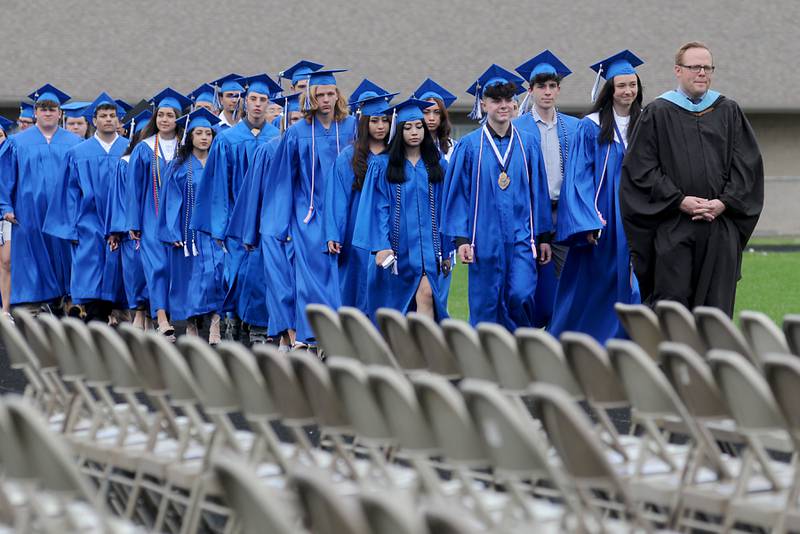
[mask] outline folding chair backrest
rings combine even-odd
[[[147,343],[147,339],[144,331],[124,322],[118,327],[117,331],[125,343],[129,350],[135,369],[143,381],[148,393],[153,394],[161,394],[166,391],[167,386],[157,360],[150,345]]]
[[[434,319],[426,315],[415,312],[411,312],[407,315],[409,328],[412,336],[421,350],[431,372],[442,375],[451,379],[461,378],[461,372],[458,364],[445,339],[441,329]]]
[[[479,524],[470,523],[463,513],[460,513],[458,509],[441,507],[432,507],[425,510],[424,517],[426,525],[430,534],[474,534],[484,531],[483,527]]]
[[[385,365],[396,368],[400,367],[386,342],[366,315],[358,309],[353,307],[341,307],[338,311],[339,319],[343,330],[349,339],[354,348],[356,357],[364,364]]]
[[[100,356],[108,370],[111,383],[117,392],[137,392],[145,389],[145,384],[139,375],[128,347],[122,338],[107,324],[97,321],[93,321],[87,326]]]
[[[796,444],[800,444],[800,359],[792,355],[783,355],[771,354],[765,357],[763,370],[765,379],[769,385],[774,398],[785,420],[790,428]]]
[[[628,402],[627,396],[608,359],[605,349],[593,338],[586,334],[574,332],[566,332],[561,335],[561,341],[567,363],[577,381],[588,400],[607,407],[620,406],[626,406]]]
[[[653,310],[646,306],[641,304],[632,304],[616,303],[614,307],[617,314],[625,330],[630,338],[635,342],[651,357],[658,362],[659,354],[658,347],[661,342],[665,341],[664,335],[661,330],[657,317]]]
[[[65,333],[73,349],[78,362],[83,370],[83,374],[86,381],[89,385],[98,386],[106,385],[110,383],[110,375],[106,366],[100,355],[86,324],[77,318],[67,317],[62,320]]]
[[[718,385],[730,409],[740,431],[748,431],[755,432],[786,428],[786,424],[767,383],[760,371],[752,367],[744,356],[735,352],[716,349],[712,349],[708,354],[708,361]]]
[[[740,317],[740,328],[752,351],[758,356],[760,360],[766,355],[771,353],[782,354],[791,354],[785,335],[777,325],[765,314],[761,312],[751,311],[746,310],[741,312]]]
[[[355,349],[349,338],[343,330],[336,311],[326,305],[318,304],[310,304],[306,306],[306,314],[313,331],[318,344],[326,354],[357,358]]]
[[[747,357],[754,365],[761,367],[760,359],[751,350],[745,338],[727,314],[718,308],[701,306],[694,309],[694,313],[697,329],[709,349],[717,349],[735,352]]]
[[[51,432],[39,412],[21,398],[7,398],[6,403],[9,417],[19,441],[28,457],[27,465],[37,474],[37,478],[44,489],[63,494],[92,503],[93,493],[88,483],[78,471],[71,453],[66,448],[63,441]]]
[[[331,357],[326,360],[334,390],[337,394],[352,424],[354,431],[363,442],[380,445],[387,444],[394,441],[394,437],[388,427],[380,407],[368,383],[366,369],[361,363],[349,358],[337,357]]]
[[[198,385],[192,374],[190,367],[175,345],[158,333],[145,333],[145,343],[156,359],[173,403],[193,405],[199,403],[201,398]]]
[[[500,387],[510,392],[517,392],[524,391],[533,380],[519,354],[516,341],[513,335],[501,325],[494,323],[479,323],[476,328],[483,349],[494,367]]]
[[[266,381],[257,363],[255,356],[241,344],[229,341],[223,341],[216,348],[229,373],[235,391],[238,396],[238,401],[245,416],[256,417],[264,417],[270,419],[277,418],[279,413],[268,390]]]
[[[395,496],[390,496],[374,492],[361,491],[360,500],[363,512],[372,533],[389,534],[426,534],[428,530],[416,508],[414,502],[405,502]]]
[[[40,368],[44,370],[53,369],[58,367],[58,362],[54,357],[52,353],[52,348],[48,339],[39,321],[23,308],[17,307],[12,310],[12,315],[14,318],[16,326],[19,328],[28,344],[33,351],[40,363]]]
[[[421,372],[410,377],[422,410],[432,429],[439,447],[447,459],[453,462],[472,467],[488,467],[490,462],[488,453],[467,409],[463,398],[459,391],[443,376],[425,372]]]
[[[497,377],[493,367],[482,347],[476,331],[470,324],[464,321],[455,319],[446,319],[441,322],[443,335],[447,344],[455,358],[460,372],[464,378],[473,378],[497,383]]]
[[[34,353],[31,347],[23,336],[22,332],[7,318],[3,317],[0,320],[0,332],[10,363],[11,368],[16,369],[22,369],[28,366],[36,368],[39,364],[39,360]]]
[[[220,457],[214,460],[214,474],[222,489],[221,494],[224,500],[234,512],[236,518],[240,523],[242,532],[267,532],[271,534],[293,534],[297,532],[292,519],[286,512],[287,507],[280,496],[262,483],[252,472],[251,468],[234,461]]]
[[[286,355],[278,351],[275,347],[267,345],[260,345],[253,348],[253,353],[264,377],[274,405],[278,408],[287,424],[300,425],[310,424],[316,421],[302,388]]]
[[[405,315],[397,310],[389,308],[379,308],[376,313],[377,322],[381,332],[389,345],[399,366],[405,370],[427,369],[427,363],[415,341],[411,335]]]
[[[656,303],[655,310],[663,333],[667,341],[683,343],[692,348],[697,354],[704,355],[707,350],[707,346],[700,336],[697,330],[694,317],[690,311],[682,304],[674,301],[663,300]]]
[[[800,314],[789,314],[784,316],[782,328],[787,341],[788,346],[792,354],[800,357]]]
[[[240,411],[239,398],[231,378],[219,354],[201,338],[196,336],[183,336],[177,340],[176,346],[188,363],[198,387],[198,392],[200,396],[204,410],[210,413],[229,413],[235,411]]]
[[[29,465],[31,459],[25,445],[21,443],[4,401],[7,397],[3,397],[0,401],[0,471],[5,479],[34,481],[38,476],[33,466]],[[0,321],[6,320],[3,317]]]
[[[552,384],[562,388],[575,397],[582,397],[583,393],[580,388],[567,364],[562,347],[558,340],[546,331],[534,328],[518,328],[514,334],[517,342],[519,353],[530,374],[532,381]]]
[[[351,428],[351,422],[331,381],[328,368],[317,356],[307,351],[292,351],[288,355],[298,381],[299,382],[318,423],[323,428],[345,432]]]
[[[397,371],[383,366],[369,366],[367,370],[368,382],[389,429],[401,448],[407,451],[413,451],[419,454],[431,455],[438,450],[438,445],[428,422],[423,414],[412,385],[404,375]]]
[[[729,418],[731,415],[706,361],[687,345],[682,343],[664,342],[660,347],[662,358],[664,373],[691,414],[698,418]]]
[[[369,534],[370,530],[365,517],[358,501],[348,501],[337,493],[337,489],[330,481],[323,479],[321,473],[298,469],[291,474],[290,483],[297,491],[301,508],[304,513],[307,528],[315,534]]]
[[[46,314],[42,314],[38,318],[48,340],[54,357],[58,362],[58,367],[64,380],[73,380],[83,378],[83,369],[76,356],[73,348],[67,336],[61,321],[52,315]]]

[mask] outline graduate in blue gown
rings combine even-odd
[[[66,151],[81,142],[80,138],[58,126],[61,115],[60,105],[68,100],[69,96],[48,84],[30,95],[35,104],[36,125],[12,136],[0,146],[0,216],[13,224],[14,245],[11,252],[12,271],[10,300],[12,305],[25,303],[38,305],[59,299],[68,293],[71,261],[71,243],[44,233],[43,226],[50,198],[62,173]]]
[[[2,301],[2,311],[4,316],[11,317],[10,298],[10,280],[11,228],[11,223],[5,220],[0,220],[0,301]],[[0,146],[4,142],[13,131],[17,123],[4,117],[0,117]]]
[[[344,149],[337,159],[331,181],[326,189],[325,204],[325,237],[329,253],[338,256],[337,266],[342,305],[357,307],[365,313],[369,313],[367,273],[370,261],[369,251],[353,246],[352,239],[359,202],[368,166],[374,157],[386,151],[391,120],[384,113],[394,95],[365,79],[353,93],[350,99],[351,109],[356,109],[356,115],[359,119],[357,136],[353,144]]]
[[[618,195],[622,163],[629,135],[640,112],[643,97],[638,76],[634,68],[643,62],[630,52],[625,51],[592,66],[596,72],[607,80],[590,113],[580,121],[570,155],[569,163],[562,187],[558,216],[557,240],[571,247],[559,282],[550,332],[557,336],[564,331],[578,331],[591,335],[601,343],[613,337],[625,337],[613,307],[617,301],[628,304],[641,302],[638,283],[631,267],[628,245],[622,224]]]
[[[517,67],[516,71],[529,83],[529,88],[521,107],[521,115],[513,121],[515,127],[532,135],[540,145],[545,164],[554,228],[556,224],[558,200],[571,144],[579,119],[558,111],[557,102],[562,80],[572,72],[552,52],[546,50]],[[569,248],[554,242],[551,246],[552,252],[552,261],[546,264],[539,264],[535,299],[536,303],[534,327],[546,327],[551,320],[557,283]]]
[[[270,194],[264,198],[266,212],[270,214],[264,233],[283,241],[290,235],[293,242],[295,275],[297,340],[303,343],[313,342],[314,336],[305,315],[305,306],[310,303],[321,303],[338,308],[340,299],[335,258],[328,254],[324,233],[324,198],[326,186],[331,179],[336,159],[343,149],[350,144],[355,133],[355,119],[347,114],[347,104],[337,88],[334,73],[341,71],[319,70],[310,75],[308,90],[301,97],[304,119],[291,126],[284,135],[271,163],[266,189]]]
[[[527,133],[519,131],[511,122],[513,97],[521,90],[522,80],[510,72],[496,65],[491,65],[467,91],[476,98],[472,116],[479,119],[486,113],[486,124],[460,139],[448,166],[442,214],[442,231],[456,240],[460,262],[469,264],[469,295],[470,323],[475,324],[483,321],[499,323],[512,331],[520,327],[532,327],[535,310],[534,294],[537,281],[537,260],[546,263],[550,258],[549,240],[551,236],[552,224],[545,168],[538,142]]]
[[[92,102],[76,101],[72,101],[62,106],[63,116],[63,125],[66,130],[76,135],[82,139],[87,139],[91,133],[89,122],[86,112]]]
[[[106,240],[106,214],[109,209],[119,159],[126,150],[129,141],[117,134],[117,104],[107,93],[102,93],[90,106],[88,113],[92,118],[96,131],[93,136],[67,151],[61,179],[56,185],[47,213],[44,228],[49,235],[73,242],[72,267],[70,293],[73,303],[80,305],[85,309],[85,320],[99,320],[107,322],[113,306],[124,301],[121,258],[121,251],[117,248],[111,249]]]
[[[209,152],[215,133],[212,127],[219,122],[218,118],[206,109],[199,108],[178,121],[185,133],[176,158],[170,163],[165,186],[163,190],[159,229],[161,241],[171,247],[169,303],[170,315],[173,320],[188,320],[187,335],[198,335],[202,320],[205,316],[209,316],[209,344],[220,343],[220,315],[225,295],[223,275],[223,251],[208,234],[192,230],[189,225],[192,211],[196,205],[195,184],[202,179]]]
[[[17,127],[15,133],[21,132],[33,126],[35,122],[34,109],[33,103],[25,102],[20,102],[20,112],[17,121]]]
[[[193,228],[211,235],[215,240],[223,242],[227,253],[225,259],[225,277],[229,290],[224,309],[234,314],[249,325],[251,343],[263,343],[267,341],[268,316],[262,268],[263,260],[260,250],[247,251],[241,242],[227,238],[228,226],[236,201],[257,148],[279,135],[279,130],[266,122],[265,115],[270,97],[274,97],[281,89],[266,73],[238,81],[246,87],[245,100],[245,116],[239,123],[220,134],[212,146],[203,179],[197,185],[198,202],[192,217]]]
[[[192,110],[205,109],[216,116],[217,110],[216,105],[217,105],[214,86],[204,83],[186,96],[192,101]],[[219,120],[215,125],[219,123]]]
[[[170,267],[170,250],[159,238],[159,213],[161,201],[161,191],[165,182],[167,165],[176,155],[180,132],[176,122],[181,113],[191,102],[183,95],[168,88],[151,99],[155,107],[154,115],[141,134],[142,140],[133,151],[128,165],[126,218],[132,238],[140,240],[141,257],[148,290],[151,315],[157,319],[157,331],[174,340],[174,328],[167,317]]]
[[[217,133],[234,126],[239,122],[242,116],[243,104],[243,97],[244,89],[239,81],[243,78],[240,74],[232,73],[210,82],[216,96],[216,106],[220,111],[218,115],[220,121],[214,128]]]
[[[415,311],[441,320],[448,317],[444,295],[439,283],[440,274],[447,274],[450,270],[449,259],[443,255],[443,239],[440,230],[442,189],[446,164],[423,121],[423,109],[434,104],[425,101],[410,99],[386,111],[393,115],[393,125],[387,154],[375,156],[369,166],[362,190],[352,244],[374,254],[370,267],[368,288],[370,313],[374,320],[374,312],[381,307],[394,308],[404,313]]]

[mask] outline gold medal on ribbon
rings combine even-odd
[[[498,180],[498,184],[501,190],[506,190],[510,184],[510,179],[505,171],[502,171],[499,175]]]

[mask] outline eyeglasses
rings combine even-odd
[[[710,74],[715,72],[715,66],[711,65],[687,65],[679,64],[680,67],[687,69],[692,73],[697,74],[703,70],[704,72]]]

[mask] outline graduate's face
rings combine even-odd
[[[29,128],[34,125],[34,120],[29,118],[18,118],[17,123],[17,127],[18,131],[23,131]]]
[[[247,93],[246,101],[247,115],[249,121],[254,122],[260,122],[264,120],[269,102],[268,95],[266,95],[254,92]]]
[[[424,138],[424,134],[425,126],[422,120],[406,121],[403,126],[403,138],[406,145],[410,147],[416,147],[420,146]]]
[[[86,119],[82,117],[75,118],[67,118],[66,120],[65,129],[81,137],[85,137],[88,129],[88,123]]]
[[[272,122],[276,117],[280,115],[282,108],[280,105],[273,103],[269,103],[266,110],[266,122]]]
[[[544,110],[548,110],[554,108],[560,91],[560,85],[554,80],[549,80],[542,83],[534,83],[529,90],[537,108]]]
[[[302,79],[297,81],[296,83],[292,85],[292,89],[296,92],[304,92],[308,86],[308,79],[306,78],[307,79]]]
[[[333,113],[336,102],[338,99],[338,91],[336,85],[319,85],[314,86],[315,96],[317,103],[317,113],[321,115],[327,115]]]
[[[289,123],[287,127],[292,125],[301,120],[303,116],[302,112],[298,111],[291,111],[293,112],[289,112]]]
[[[35,108],[35,117],[38,124],[43,128],[53,128],[57,126],[61,118],[61,109],[55,106],[43,106]]]
[[[94,125],[98,132],[102,134],[113,134],[117,129],[118,123],[116,110],[108,109],[101,109],[97,111],[93,120]]]
[[[206,151],[208,150],[213,140],[213,129],[206,127],[196,127],[192,129],[192,144],[195,149]]]
[[[483,97],[481,103],[483,110],[490,120],[497,123],[504,123],[509,121],[512,117],[514,100],[511,98],[499,98]]]
[[[676,65],[674,68],[680,87],[687,93],[692,96],[701,96],[707,92],[711,85],[711,80],[712,74],[709,69],[704,68],[696,73],[692,72],[689,66],[700,66],[709,67],[713,65],[713,59],[711,53],[707,50],[703,48],[690,48],[684,52],[680,65]]]
[[[379,141],[386,139],[390,126],[390,121],[388,116],[371,116],[369,121],[368,128],[369,134],[372,139]]]
[[[156,121],[156,125],[160,133],[170,133],[175,132],[177,115],[175,109],[168,107],[164,107],[157,110]]]
[[[215,112],[215,109],[212,103],[203,101],[200,101],[195,103],[195,109],[205,109],[210,112],[213,113]]]
[[[232,91],[223,92],[220,97],[220,101],[222,106],[225,111],[232,112],[235,110],[240,99],[240,93]]]
[[[5,141],[7,137],[5,131],[1,129],[0,130],[0,144],[1,144]]]
[[[635,100],[638,94],[638,82],[635,74],[627,74],[625,75],[619,75],[614,77],[614,97],[613,95],[614,104],[619,107],[627,108],[631,106]]]
[[[434,105],[428,107],[423,110],[424,120],[426,126],[431,133],[435,132],[441,124],[442,118],[442,113],[438,102],[431,98],[425,101],[434,103]]]

